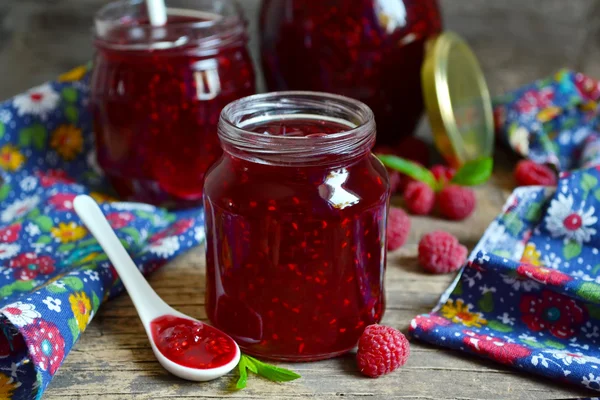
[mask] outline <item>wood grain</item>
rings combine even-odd
[[[412,354],[406,366],[394,373],[375,380],[363,377],[357,373],[353,354],[326,361],[284,365],[297,371],[303,378],[290,383],[276,384],[252,375],[246,389],[237,393],[230,389],[236,373],[216,381],[205,383],[189,383],[170,376],[155,360],[135,311],[127,295],[123,295],[103,307],[57,374],[46,393],[45,398],[51,400],[77,399],[207,399],[226,398],[261,399],[361,399],[365,398],[382,399],[408,398],[419,399],[473,399],[477,398],[496,399],[516,398],[529,399],[588,397],[590,393],[575,387],[555,385],[551,380],[536,377],[464,354],[416,342],[412,342]],[[422,273],[416,262],[416,243],[423,233],[436,229],[445,229],[459,236],[462,242],[472,247],[488,224],[498,213],[513,185],[505,153],[500,153],[496,160],[499,165],[492,180],[476,191],[479,201],[476,214],[464,222],[456,223],[428,217],[414,218],[409,243],[399,250],[389,254],[386,280],[388,300],[384,323],[406,331],[411,318],[432,308],[443,291],[453,279],[452,275],[433,276]],[[202,248],[198,248],[174,261],[151,277],[151,284],[166,301],[183,312],[201,319],[206,319],[203,303],[204,295],[204,260]]]

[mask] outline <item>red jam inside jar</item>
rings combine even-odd
[[[166,315],[153,320],[150,325],[153,339],[160,352],[167,358],[175,363],[187,367],[201,369],[207,369],[216,368],[227,364],[235,358],[237,350],[233,340],[212,327],[200,322],[178,317]]]
[[[266,358],[294,361],[318,360],[339,355],[353,348],[366,325],[379,322],[384,311],[385,232],[389,193],[389,183],[385,168],[370,152],[375,140],[375,126],[371,110],[362,103],[341,96],[311,92],[281,92],[248,97],[227,106],[220,117],[219,134],[225,153],[206,176],[205,189],[207,283],[206,304],[208,316],[214,325],[231,335],[245,352]]]
[[[261,56],[268,90],[314,90],[341,94],[364,102],[373,110],[377,124],[377,143],[388,145],[397,145],[401,139],[414,131],[423,111],[423,103],[420,72],[424,57],[426,41],[441,31],[441,18],[436,0],[330,0],[326,1],[304,0],[264,0],[261,13]]]
[[[185,207],[201,203],[203,183],[206,170],[222,155],[217,135],[217,124],[221,109],[231,101],[255,93],[253,67],[247,50],[245,25],[237,8],[232,1],[221,1],[221,14],[214,13],[209,2],[198,2],[199,10],[183,9],[191,3],[183,0],[168,0],[168,21],[164,27],[149,26],[143,0],[124,0],[107,5],[96,16],[96,51],[91,87],[91,104],[93,112],[98,162],[117,192],[125,198],[173,207]]]

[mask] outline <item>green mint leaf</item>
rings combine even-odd
[[[300,375],[290,370],[262,362],[254,358],[249,356],[245,356],[251,363],[255,365],[259,375],[265,378],[275,382],[282,382],[291,381],[297,379],[301,377]]]
[[[242,357],[245,361],[245,362],[247,369],[256,374],[258,374],[258,370],[257,366],[251,358],[245,355],[242,355]]]
[[[437,189],[437,182],[434,175],[426,168],[419,165],[413,162],[393,155],[383,154],[378,154],[377,156],[384,165],[389,168],[403,173],[414,179],[425,183],[433,189]]]
[[[247,384],[247,380],[248,376],[246,366],[246,360],[244,355],[242,355],[238,364],[239,375],[239,379],[236,383],[236,389],[241,389],[245,388]]]
[[[451,182],[463,186],[476,186],[485,183],[491,176],[493,168],[493,159],[490,157],[485,157],[479,159],[467,162],[457,171]]]

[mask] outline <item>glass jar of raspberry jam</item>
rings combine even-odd
[[[375,141],[375,122],[371,111],[365,104],[343,96],[313,92],[275,92],[245,98],[231,103],[222,112],[218,130],[224,154],[207,175],[204,190],[207,274],[206,304],[208,316],[215,325],[232,336],[246,352],[267,358],[294,361],[318,360],[342,354],[355,346],[364,328],[380,320],[384,311],[384,276],[386,257],[386,221],[390,188],[386,170],[370,151]]]
[[[261,39],[262,61],[267,87],[271,90],[314,90],[342,94],[359,100],[367,104],[374,112],[378,128],[377,140],[379,144],[395,145],[404,137],[413,133],[423,111],[420,70],[423,62],[426,40],[441,31],[441,21],[437,0],[264,0],[261,13]]]
[[[96,49],[91,87],[91,102],[94,119],[98,162],[119,194],[126,198],[173,207],[182,207],[201,203],[204,175],[211,164],[219,158],[221,151],[217,135],[217,125],[220,112],[225,105],[234,100],[255,93],[253,68],[246,46],[247,41],[246,26],[238,8],[233,0],[167,0],[168,23],[162,27],[150,26],[144,0],[124,0],[108,4],[98,12],[95,19]]]

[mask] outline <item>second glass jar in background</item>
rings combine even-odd
[[[231,335],[245,352],[267,358],[296,361],[307,361],[333,357],[352,349],[366,326],[380,321],[385,308],[384,277],[386,254],[386,223],[389,195],[389,185],[386,169],[370,152],[375,140],[375,125],[372,111],[362,103],[342,96],[310,92],[277,92],[252,96],[236,101],[224,108],[219,125],[219,136],[225,153],[206,176],[205,191],[207,283],[206,304],[208,317],[216,326]]]
[[[437,0],[264,0],[261,13],[261,40],[262,62],[268,90],[314,90],[340,94],[354,98],[366,103],[374,111],[378,131],[377,144],[395,145],[404,137],[413,133],[423,111],[423,102],[420,73],[424,56],[426,40],[442,31]]]
[[[204,177],[206,171],[221,154],[217,133],[217,123],[221,109],[231,101],[255,93],[254,73],[246,45],[247,40],[245,24],[238,8],[232,0],[167,0],[168,21],[165,27],[153,27],[149,25],[144,0],[121,0],[107,5],[97,13],[95,22],[96,50],[91,86],[92,92],[91,100],[94,117],[98,162],[119,194],[125,198],[173,207],[182,207],[201,203]]]

